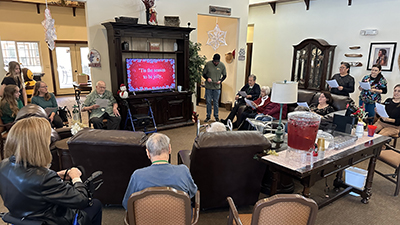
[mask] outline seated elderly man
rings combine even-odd
[[[184,165],[172,165],[168,163],[169,156],[171,152],[170,140],[166,135],[154,132],[146,142],[146,149],[147,155],[152,162],[152,165],[141,169],[135,170],[131,177],[122,203],[124,208],[127,209],[127,203],[129,198],[132,193],[140,191],[149,187],[171,187],[186,192],[192,199],[197,191],[197,187],[192,178],[188,168]]]
[[[226,119],[222,119],[221,122],[225,124],[226,124],[228,119],[230,119],[233,123],[233,120],[237,113],[241,105],[246,105],[246,103],[244,99],[239,93],[241,92],[245,92],[246,93],[246,97],[244,97],[248,100],[253,101],[259,98],[260,96],[261,91],[260,87],[256,82],[256,76],[253,74],[248,77],[248,83],[244,86],[240,90],[235,97],[236,102],[235,105]]]
[[[106,85],[104,81],[98,81],[96,84],[96,89],[89,94],[86,98],[82,111],[91,111],[89,120],[93,125],[95,129],[103,129],[103,119],[107,119],[107,130],[118,130],[121,119],[118,109],[118,105],[113,95],[110,91],[106,90]]]

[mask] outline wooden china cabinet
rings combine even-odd
[[[332,69],[335,49],[337,45],[329,45],[325,40],[319,39],[307,39],[296,45],[293,46],[294,48],[292,70],[292,74],[291,81],[298,81],[298,87],[301,89],[308,89],[321,91],[326,89],[326,81],[332,74]]]

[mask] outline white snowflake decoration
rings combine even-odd
[[[50,11],[47,7],[45,10],[45,20],[42,21],[42,24],[45,30],[45,40],[48,45],[49,49],[52,50],[55,48],[55,42],[53,41],[57,40],[56,30],[55,29],[54,24],[54,19],[52,19],[50,12]]]
[[[226,37],[227,31],[222,31],[219,27],[217,23],[215,27],[213,30],[207,32],[208,34],[207,46],[208,45],[210,45],[214,50],[215,51],[222,45],[227,45],[226,40],[225,41]]]

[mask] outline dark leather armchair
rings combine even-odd
[[[85,174],[81,177],[84,181],[92,173],[99,170],[103,171],[102,178],[104,182],[100,189],[95,192],[94,197],[99,199],[104,204],[116,204],[121,205],[127,187],[132,173],[137,169],[151,165],[151,161],[147,157],[145,149],[145,143],[147,139],[146,135],[142,132],[137,132],[116,130],[83,129],[71,138],[68,142],[69,151],[75,166],[82,166],[85,170]]]
[[[226,132],[202,133],[196,138],[189,158],[190,150],[183,150],[178,153],[178,161],[189,166],[191,174],[201,193],[201,208],[206,208],[227,207],[226,197],[233,196],[237,205],[254,205],[258,199],[261,187],[262,178],[266,170],[266,165],[254,159],[254,155],[261,152],[265,149],[270,148],[270,144],[268,140],[257,131],[228,131]]]

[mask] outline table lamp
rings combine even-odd
[[[286,80],[282,82],[277,82],[273,83],[271,99],[271,102],[280,104],[280,107],[279,122],[275,137],[273,141],[278,147],[283,142],[282,135],[283,135],[282,118],[282,114],[283,104],[297,103],[298,91],[298,84],[297,82],[287,81]]]

